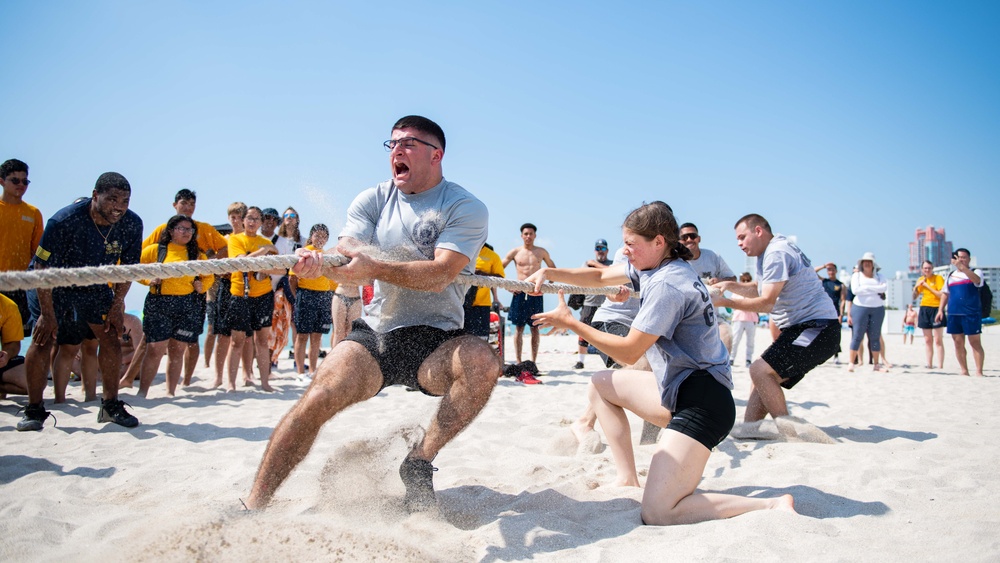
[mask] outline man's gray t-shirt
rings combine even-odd
[[[720,383],[732,391],[733,383],[728,361],[729,355],[721,341],[708,289],[687,262],[682,260],[673,260],[653,270],[638,272],[629,263],[627,272],[630,278],[639,281],[641,289],[641,306],[631,328],[658,336],[657,342],[647,350],[645,355],[659,383],[662,405],[672,412],[676,412],[678,390],[685,379],[697,370],[706,370]]]
[[[597,310],[591,322],[619,323],[626,326],[631,326],[633,320],[638,312],[640,303],[638,299],[631,298],[623,302],[616,302],[609,300],[605,300]],[[612,266],[624,264],[628,264],[628,258],[624,254],[624,247],[617,249],[612,262]],[[635,285],[630,288],[636,290]]]
[[[586,294],[583,305],[587,307],[599,307],[606,301],[606,296],[602,294]],[[612,260],[605,259],[602,263],[605,266],[609,266],[613,263]],[[582,267],[589,267],[585,261]]]
[[[715,252],[705,248],[699,248],[700,254],[697,260],[688,260],[688,262],[703,281],[713,278],[721,279],[726,278],[735,278],[735,275],[725,261]],[[717,307],[716,311],[719,321],[728,324],[731,322],[731,314],[725,307]]]
[[[397,189],[391,180],[364,191],[355,198],[348,211],[347,222],[339,236],[354,238],[363,243],[377,246],[388,260],[399,261],[432,260],[437,248],[458,252],[469,258],[469,262],[462,270],[461,274],[473,274],[478,253],[487,239],[488,211],[485,205],[459,185],[444,180],[432,189],[418,194],[406,194]],[[373,299],[365,309],[365,320],[375,331],[384,333],[402,327],[424,325],[447,330],[461,329],[464,324],[463,302],[468,285],[455,281],[439,293],[406,289],[376,279]]]
[[[760,287],[769,283],[785,282],[783,287],[771,311],[771,318],[779,328],[783,329],[811,320],[831,319],[835,320],[839,318],[831,300],[824,290],[822,283],[812,267],[810,261],[798,247],[783,236],[776,234],[769,243],[764,252],[757,260],[757,276]]]

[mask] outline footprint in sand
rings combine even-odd
[[[800,418],[792,416],[785,416],[774,419],[778,429],[785,437],[794,438],[806,442],[828,444],[833,444],[837,443],[836,441],[816,426]]]

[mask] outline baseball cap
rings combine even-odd
[[[608,248],[608,244],[606,240],[604,239],[598,239],[595,243],[595,250],[607,250]]]
[[[266,208],[264,209],[263,210],[263,215],[264,217],[271,216],[276,218],[280,218],[280,215],[275,208]]]

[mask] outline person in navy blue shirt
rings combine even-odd
[[[138,421],[118,398],[118,379],[121,361],[120,334],[123,326],[124,300],[132,282],[78,287],[67,287],[37,291],[41,313],[35,325],[26,359],[29,402],[17,427],[19,431],[40,430],[49,414],[43,406],[43,395],[46,384],[46,360],[55,344],[78,344],[89,337],[99,340],[99,363],[102,376],[103,398],[97,422],[113,422],[128,427],[137,427]],[[56,213],[48,221],[34,259],[35,269],[50,268],[65,268],[138,263],[141,253],[142,221],[137,214],[128,210],[132,190],[125,177],[115,172],[106,172],[99,177],[90,199],[69,205]]]

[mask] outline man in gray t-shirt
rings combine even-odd
[[[361,193],[351,205],[336,250],[351,260],[348,264],[321,272],[340,284],[359,286],[374,282],[374,296],[364,320],[356,320],[348,337],[337,345],[321,365],[305,394],[274,430],[246,505],[252,509],[265,507],[283,481],[308,452],[323,424],[348,406],[370,398],[389,385],[402,384],[431,396],[443,396],[439,410],[429,423],[425,434],[403,461],[399,471],[406,489],[404,504],[410,512],[431,508],[435,503],[432,462],[439,450],[473,420],[485,405],[500,374],[500,361],[488,343],[463,331],[463,300],[468,285],[456,282],[458,274],[473,274],[475,261],[487,235],[488,214],[486,206],[459,185],[444,180],[441,165],[445,147],[444,133],[436,123],[420,116],[406,116],[395,123],[385,147],[389,152],[393,179]],[[316,252],[299,250],[300,261],[292,271],[305,278],[320,275],[322,262]]]
[[[789,414],[782,388],[790,389],[802,379],[808,371],[832,357],[839,350],[841,331],[839,316],[805,254],[783,236],[773,234],[769,223],[760,215],[750,214],[737,221],[735,228],[738,245],[748,256],[757,257],[757,275],[760,291],[755,283],[724,282],[714,286],[723,291],[730,291],[746,298],[738,301],[719,296],[713,298],[714,304],[759,313],[769,313],[781,332],[774,342],[750,368],[750,374],[754,385],[745,412],[745,423],[760,420],[770,413],[775,418]]]
[[[592,320],[597,310],[605,301],[605,296],[600,294],[591,294],[586,296],[580,314],[580,321],[592,326]],[[585,262],[582,267],[599,268],[605,268],[611,265],[612,261],[608,257],[608,245],[606,239],[598,239],[595,243],[595,258]],[[578,337],[578,360],[574,366],[574,369],[584,369],[584,363],[589,345],[587,341],[581,337]]]
[[[693,258],[687,261],[706,285],[711,285],[725,281],[735,281],[736,277],[734,273],[720,256],[711,250],[700,247],[701,237],[695,224],[688,222],[681,225],[679,230],[680,242],[692,252]],[[724,308],[719,306],[716,310],[716,318],[718,322],[720,338],[728,352],[731,351],[732,345],[731,314]]]

